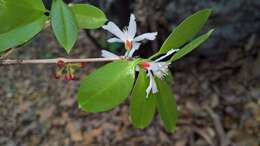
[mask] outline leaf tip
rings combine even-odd
[[[216,29],[211,29],[208,33],[208,35],[211,35],[215,30]]]

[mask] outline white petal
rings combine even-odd
[[[133,46],[128,55],[128,57],[132,57],[135,51],[139,49],[141,44],[142,43],[133,43]]]
[[[136,37],[135,39],[134,37],[134,41],[141,41],[146,39],[149,40],[155,40],[158,33],[156,32],[152,32],[154,33],[146,33]]]
[[[169,56],[178,51],[180,50],[178,49],[171,49],[171,50],[167,52],[168,53],[163,56],[155,60],[155,62],[156,62],[160,61]]]
[[[136,71],[139,72],[140,70],[140,68],[138,64],[136,67]]]
[[[108,39],[109,44],[110,43],[113,43],[118,42],[119,43],[124,42],[120,39],[116,38],[112,38]]]
[[[168,74],[169,71],[168,67],[170,63],[162,62],[156,62],[158,63],[153,63],[151,66],[151,70],[154,74],[155,76],[161,79]]]
[[[151,72],[152,71],[148,71],[148,75],[150,80],[149,85],[146,90],[146,97],[147,99],[149,95],[152,90],[153,95],[154,94],[158,92],[158,91],[156,83]]]
[[[104,50],[101,51],[101,56],[105,58],[117,58],[118,57],[119,59],[119,56],[111,52]]]
[[[135,14],[131,14],[128,28],[128,33],[130,38],[133,39],[134,38],[136,34],[137,28],[136,20],[134,19],[136,19],[134,15]]]
[[[120,30],[118,26],[112,22],[107,23],[109,24],[103,26],[103,30],[104,29],[110,32],[119,38],[124,42],[125,41],[125,37],[124,33]]]
[[[152,89],[152,78],[151,80],[152,76],[150,71],[148,71],[148,75],[150,80],[149,85],[146,90],[146,97],[147,99]]]

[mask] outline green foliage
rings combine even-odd
[[[156,81],[158,88],[159,92],[155,95],[157,100],[157,107],[161,118],[164,124],[164,125],[168,132],[174,132],[176,128],[176,124],[178,115],[176,101],[174,96],[172,93],[171,89],[167,83],[164,80],[156,79]]]
[[[155,113],[156,105],[156,98],[152,95],[154,94],[149,94],[151,95],[150,97],[146,97],[146,89],[148,85],[148,79],[146,75],[146,73],[142,68],[139,72],[139,75],[136,82],[132,92],[130,106],[130,115],[134,126],[138,128],[145,128],[149,125],[153,118]]]
[[[38,11],[42,11],[42,12],[46,11],[46,10],[43,3],[42,4],[42,0],[19,0],[19,2],[16,0],[2,0],[5,1],[10,4],[14,6],[16,6],[26,9],[33,9]]]
[[[78,97],[77,99],[81,109],[88,112],[101,112],[109,110],[113,108],[121,103],[126,99],[130,92],[132,88],[134,82],[135,74],[135,62],[123,61],[117,61],[112,63],[108,64],[92,73],[81,81],[80,87],[78,93]]]
[[[14,47],[21,44],[26,42],[29,40],[39,32],[40,32],[44,24],[47,19],[47,17],[45,16],[41,16],[41,17],[28,24],[24,25],[21,26],[11,30],[5,33],[0,34],[0,52],[4,51],[4,50],[9,48]],[[13,39],[10,39],[11,38]]]
[[[211,10],[209,9],[206,9],[199,11],[189,17],[182,22],[170,35],[167,39],[162,46],[160,50],[157,54],[163,54],[172,49],[175,49],[180,47],[190,40],[191,39],[200,31],[207,21],[211,13]]]
[[[2,23],[0,23],[0,52],[1,52],[9,48],[18,46],[19,45],[24,43],[29,40],[39,32],[41,31],[44,25],[47,18],[44,14],[45,9],[43,5],[40,0],[23,0],[19,3],[15,0],[2,0],[0,3],[0,19]]]
[[[76,17],[77,22],[79,27],[82,28],[91,29],[95,29],[101,27],[107,20],[106,16],[105,16],[104,12],[99,9],[98,8],[88,4],[72,4],[71,7]]]
[[[60,44],[64,47],[67,52],[68,54],[74,45],[77,39],[78,33],[79,31],[75,17],[72,11],[63,1],[64,0],[54,0],[52,4],[51,13],[51,20],[52,28],[56,37]]]
[[[158,79],[152,69],[151,71],[156,81],[158,92],[154,94],[152,93],[146,98],[146,90],[149,84],[149,79],[147,76],[146,71],[140,68],[137,80],[135,81],[136,65],[142,61],[154,62],[151,59],[131,58],[133,59],[117,61],[108,64],[92,73],[81,81],[77,97],[78,104],[81,109],[88,112],[101,112],[110,110],[123,102],[128,96],[131,91],[130,114],[133,125],[138,128],[146,128],[151,122],[157,109],[165,127],[170,132],[174,132],[176,128],[176,123],[178,115],[175,97],[171,91],[170,85],[172,84],[173,76],[170,74],[163,79]],[[26,42],[42,30],[43,26],[49,18],[43,14],[47,12],[41,0],[15,0],[0,0],[0,20],[4,23],[0,23],[0,53],[9,48],[18,46]],[[95,29],[101,27],[107,20],[105,14],[99,9],[93,6],[86,4],[73,4],[69,6],[64,3],[63,0],[53,0],[50,15],[52,29],[58,41],[66,50],[69,54],[77,39],[79,28]],[[166,53],[172,49],[181,48],[178,52],[172,56],[168,62],[176,61],[189,53],[209,38],[209,36],[213,33],[213,29],[207,33],[191,41],[206,23],[211,11],[210,9],[204,9],[192,15],[186,19],[174,30],[163,44],[159,52],[150,58]],[[116,43],[109,48],[114,49],[119,48]],[[157,71],[164,73],[163,69],[158,66]]]
[[[177,60],[181,58],[192,51],[192,50],[196,48],[201,44],[208,39],[210,35],[215,31],[213,29],[211,30],[207,33],[199,37],[188,44],[186,45],[180,50],[175,54],[172,56],[171,60],[172,62]]]

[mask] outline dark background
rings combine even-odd
[[[184,18],[197,11],[204,8],[212,8],[213,12],[208,24],[202,32],[215,28],[215,32],[209,40],[196,50],[181,60],[172,64],[171,68],[175,81],[172,87],[177,99],[180,114],[177,131],[173,134],[167,133],[164,129],[157,115],[151,126],[143,130],[133,128],[128,118],[128,102],[111,111],[97,114],[85,113],[79,110],[75,99],[79,81],[70,82],[53,79],[51,75],[56,67],[52,65],[26,65],[0,66],[0,145],[15,146],[83,146],[87,145],[106,146],[114,145],[125,146],[159,146],[163,145],[168,146],[259,146],[260,128],[260,44],[260,0],[210,0],[206,1],[198,0],[94,0],[79,0],[76,2],[86,2],[97,6],[106,12],[107,17],[122,27],[128,24],[130,13],[135,13],[138,23],[138,33],[153,31],[159,31],[158,39],[152,43],[146,43],[136,55],[146,57],[157,51],[170,33]],[[105,48],[121,53],[121,51],[106,45],[105,40],[109,37],[102,29],[81,31],[78,41],[70,56],[68,56],[58,44],[51,32],[51,28],[47,28],[25,46],[16,49],[8,58],[18,59],[69,57],[80,58],[100,56],[100,49]],[[82,78],[103,64],[89,64],[83,69],[78,70],[77,77]],[[46,5],[50,4],[50,0],[46,0]]]

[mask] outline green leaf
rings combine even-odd
[[[4,0],[0,1],[0,21],[5,23],[0,23],[0,51],[3,51],[11,47],[16,47],[16,46],[24,43],[28,40],[29,40],[35,35],[39,32],[40,32],[48,17],[45,16],[43,11],[40,10],[41,6],[40,4],[43,4],[38,0],[29,0],[25,2],[27,3],[31,3],[31,5],[25,6],[24,3],[17,3],[17,1],[13,0]],[[38,8],[40,9],[35,9]]]
[[[157,103],[157,107],[161,118],[164,124],[164,126],[168,132],[174,132],[176,128],[176,124],[178,115],[176,103],[175,97],[172,93],[171,89],[168,84],[164,81],[156,78],[156,82],[158,87],[158,91],[159,91],[156,95]]]
[[[43,16],[37,19],[32,22],[25,25],[20,26],[9,31],[5,33],[1,33],[0,36],[0,52],[1,52],[9,48],[11,48],[24,43],[31,39],[34,36],[41,31],[43,26],[44,26],[45,22],[47,19],[47,17],[45,16]]]
[[[162,54],[163,54],[167,52],[172,49],[176,49],[180,47],[190,40],[191,39],[200,31],[207,21],[211,13],[211,10],[209,9],[205,9],[197,12],[186,19],[173,31],[164,43],[161,48],[157,55]]]
[[[90,112],[101,112],[109,110],[113,108],[121,103],[126,99],[130,92],[133,86],[135,75],[135,62],[123,61],[115,61],[117,62],[110,63],[92,73],[81,81],[80,88],[79,88],[77,100],[79,104],[79,107],[85,111]]]
[[[103,11],[94,6],[87,4],[72,4],[71,7],[75,15],[77,21],[80,28],[93,29],[95,29],[101,27],[107,20],[107,19]]]
[[[57,39],[60,44],[64,47],[67,52],[68,54],[74,45],[77,39],[78,33],[79,31],[75,17],[72,11],[63,1],[64,0],[54,0],[52,5],[51,12],[51,16],[52,28]]]
[[[168,76],[165,76],[164,80],[170,85],[172,85],[174,83],[174,79],[173,74],[169,71],[167,75]]]
[[[199,37],[188,44],[186,45],[180,50],[175,54],[172,56],[171,61],[175,61],[181,58],[189,53],[200,45],[209,38],[209,37],[214,31],[213,29],[211,30],[205,34]]]
[[[142,68],[139,72],[139,75],[132,92],[130,106],[130,115],[134,126],[138,128],[145,128],[149,125],[153,118],[155,113],[156,105],[156,98],[153,96],[146,97],[146,88],[147,88],[149,83],[146,73]],[[149,94],[152,95],[154,94]]]
[[[8,4],[19,7],[26,9],[32,9],[40,11],[48,11],[45,8],[44,4],[43,4],[42,0],[19,0],[19,2],[16,1],[18,0],[2,0],[2,2]]]

